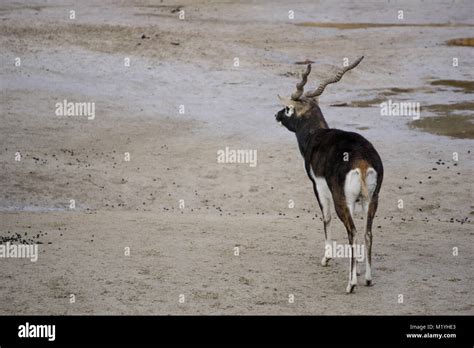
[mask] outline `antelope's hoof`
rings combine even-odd
[[[346,289],[346,293],[348,294],[353,293],[354,289],[356,286],[356,284],[349,284]]]
[[[368,286],[372,286],[372,280],[367,280],[366,278],[365,283],[365,285]]]
[[[329,263],[330,258],[323,257],[321,261],[321,265],[325,267],[328,266],[328,261]]]

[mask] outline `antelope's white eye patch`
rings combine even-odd
[[[286,106],[285,109],[285,114],[287,117],[291,117],[294,113],[294,107],[292,106]]]

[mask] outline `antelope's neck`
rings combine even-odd
[[[319,140],[318,133],[323,130],[329,129],[329,128],[321,113],[318,118],[314,118],[307,120],[303,121],[299,126],[295,133],[296,135],[300,151],[303,157],[305,158],[307,153],[317,145]]]

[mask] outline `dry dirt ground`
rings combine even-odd
[[[467,122],[464,136],[456,138],[431,134],[410,126],[408,117],[381,117],[378,102],[390,99],[421,102],[422,117],[443,116],[434,105],[446,105],[459,116],[472,117],[472,90],[432,81],[472,81],[473,47],[447,46],[446,40],[468,37],[473,27],[473,1],[357,1],[298,1],[220,2],[190,0],[175,2],[130,1],[80,2],[36,1],[28,5],[3,0],[0,9],[1,78],[2,88],[0,142],[0,240],[4,243],[39,243],[39,260],[0,258],[0,314],[474,314],[473,271],[474,261],[472,123]],[[340,257],[322,268],[324,238],[320,214],[293,135],[276,123],[273,116],[279,109],[276,94],[290,95],[303,67],[294,63],[308,59],[314,61],[310,83],[312,87],[342,64],[344,56],[352,59],[365,54],[362,64],[326,90],[319,103],[330,126],[360,132],[374,144],[384,161],[385,177],[374,227],[373,287],[363,287],[363,272],[354,294],[345,295],[349,261]],[[95,103],[95,118],[56,116],[55,103],[63,100]],[[217,163],[217,152],[225,148],[258,150],[258,165]],[[335,241],[345,243],[347,239],[343,226],[335,217],[332,224]],[[364,221],[356,220],[361,241]],[[404,10],[404,20],[396,18],[399,10]],[[330,106],[349,102],[346,107]]]

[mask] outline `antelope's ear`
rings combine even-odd
[[[278,96],[278,97],[280,101],[280,103],[284,106],[293,106],[294,108],[294,102],[289,98],[283,97],[279,95]]]
[[[305,114],[310,108],[310,104],[306,103],[308,102],[298,101],[293,100],[290,98],[282,97],[278,95],[279,98],[281,103],[285,106],[293,108],[296,112],[296,116],[300,116]]]
[[[296,115],[297,117],[301,117],[303,116],[311,109],[310,104],[297,102],[294,106],[294,110],[296,111]]]

